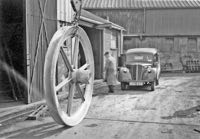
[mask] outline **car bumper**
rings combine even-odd
[[[151,84],[150,83],[154,81],[152,80],[142,80],[140,81],[127,81],[127,84],[128,82],[130,86],[142,86],[147,84]]]

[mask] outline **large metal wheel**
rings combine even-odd
[[[49,45],[46,56],[45,60],[44,71],[44,84],[45,98],[51,115],[55,121],[59,124],[65,125],[72,126],[76,125],[81,122],[86,115],[90,105],[92,97],[93,90],[94,74],[94,62],[92,48],[89,39],[87,35],[83,29],[79,27],[63,27],[56,32],[53,37]]]

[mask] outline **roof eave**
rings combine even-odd
[[[81,16],[80,19],[84,21],[86,21],[92,23],[96,25],[95,27],[99,29],[106,28],[111,28],[122,31],[126,31],[124,28],[118,25],[111,22],[105,23],[94,20],[83,16]]]
[[[89,18],[82,16],[80,16],[80,19],[94,24],[103,24],[103,23]]]
[[[199,9],[200,7],[145,7],[131,8],[124,8],[120,7],[116,8],[106,8],[108,7],[102,8],[97,8],[99,7],[94,8],[90,8],[84,7],[85,10],[144,10],[142,9],[151,10],[157,10],[172,9]]]
[[[123,29],[123,27],[111,22],[112,24],[112,28],[116,29],[117,30],[126,31],[124,27]]]

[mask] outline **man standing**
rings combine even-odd
[[[116,59],[115,61],[114,57],[111,56],[109,52],[105,52],[104,57],[105,55],[106,60],[105,63],[105,67],[104,72],[105,72],[104,76],[105,76],[104,78],[107,83],[109,90],[110,93],[114,93],[114,87],[117,83],[116,73],[117,75],[116,66]]]

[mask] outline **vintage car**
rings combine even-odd
[[[155,90],[155,86],[159,84],[160,70],[161,70],[159,54],[157,49],[153,48],[133,48],[135,49],[130,49],[124,54],[120,57],[121,61],[121,65],[118,69],[118,79],[121,83],[121,89],[124,90],[129,88],[129,86],[149,86],[152,92],[153,91]]]

